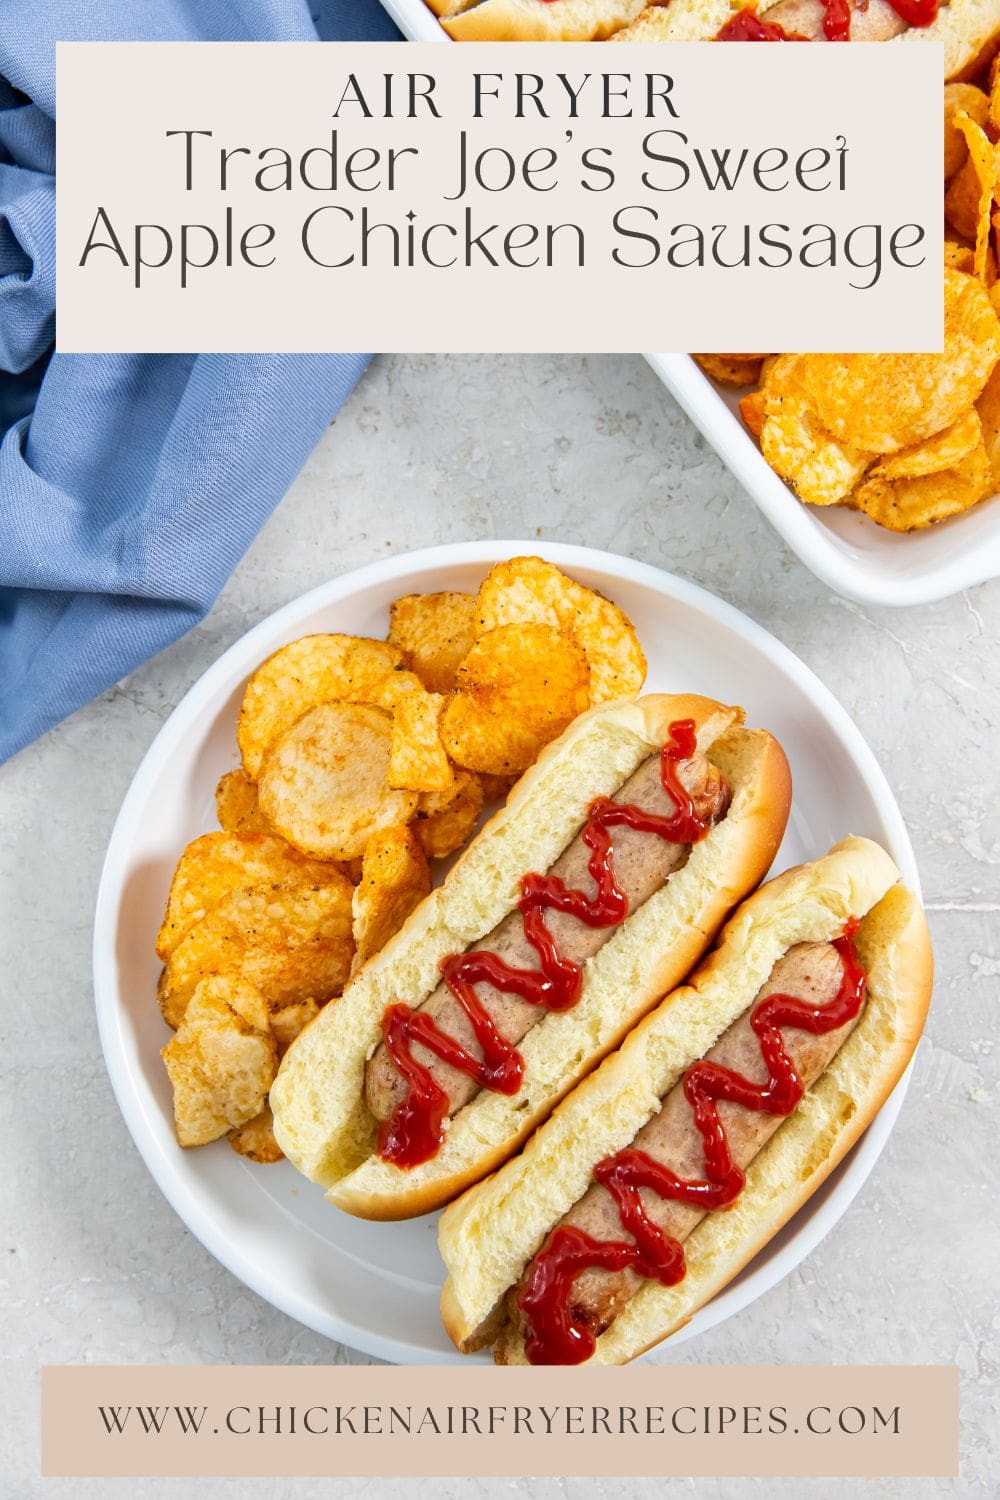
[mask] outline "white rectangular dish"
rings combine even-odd
[[[411,41],[428,41],[447,42],[451,40],[424,0],[382,0],[383,8],[387,11],[406,38]]]
[[[845,597],[864,603],[897,606],[922,604],[954,594],[966,587],[1000,576],[1000,495],[981,502],[969,511],[920,531],[904,534],[887,531],[856,512],[840,507],[805,506],[770,468],[737,411],[738,394],[716,386],[687,354],[656,353],[645,356],[653,369],[778,532],[801,559],[827,585]]]
[[[858,513],[839,507],[805,506],[769,466],[739,417],[736,394],[711,382],[687,353],[655,353],[645,355],[650,365],[783,539],[814,574],[840,595],[865,604],[904,606],[928,603],[1000,575],[1000,496],[984,501],[969,511],[915,533],[899,534],[886,531]],[[448,42],[448,35],[423,0],[381,0],[408,40]]]

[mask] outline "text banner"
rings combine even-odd
[[[624,1369],[497,1368],[475,1363],[463,1366],[407,1367],[135,1367],[53,1366],[42,1371],[42,1473],[46,1476],[557,1476],[751,1475],[774,1476],[944,1476],[958,1474],[958,1373],[956,1367],[735,1367],[634,1365]]]
[[[941,47],[630,46],[559,45],[61,43],[58,50],[58,347],[64,351],[305,351],[938,350],[942,348]]]

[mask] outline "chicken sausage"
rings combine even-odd
[[[823,1005],[836,998],[842,979],[842,959],[830,943],[806,943],[793,946],[776,964],[751,1006],[732,1024],[706,1056],[708,1060],[741,1073],[753,1083],[765,1083],[768,1075],[750,1019],[757,1003],[775,992],[789,993],[814,1005]],[[658,1113],[635,1135],[632,1145],[683,1178],[701,1179],[705,1172],[703,1142],[681,1079],[667,1094]],[[590,1267],[574,1281],[570,1309],[574,1324],[590,1327],[597,1337],[606,1329],[643,1284],[643,1278],[631,1268],[615,1272]],[[744,1170],[780,1126],[783,1118],[723,1100],[717,1104],[719,1118],[726,1132],[733,1162]],[[805,1089],[824,1072],[860,1017],[822,1036],[794,1028],[782,1028],[783,1045]],[[559,1223],[579,1228],[598,1240],[632,1242],[632,1236],[624,1229],[613,1196],[596,1181]],[[648,1215],[665,1234],[682,1242],[706,1214],[702,1208],[663,1198],[645,1188],[640,1193]],[[510,1295],[510,1313],[526,1333],[527,1323],[516,1302],[517,1288]]]
[[[788,35],[814,41],[826,41],[824,26],[828,8],[819,0],[776,0],[776,3],[761,10],[760,17],[763,22],[779,24]],[[850,41],[886,41],[906,30],[907,24],[888,0],[869,0],[865,3],[850,0]]]
[[[616,878],[627,898],[629,912],[634,911],[662,887],[672,872],[685,863],[691,848],[621,825],[610,830]],[[679,780],[692,797],[696,814],[711,826],[725,817],[732,794],[720,771],[702,755],[677,762]],[[475,991],[505,1040],[516,1045],[543,1018],[545,1011],[512,993],[504,993],[484,982]],[[562,955],[581,966],[610,939],[615,927],[592,928],[569,913],[546,911],[545,922]],[[365,1097],[373,1116],[386,1120],[405,1096],[407,1085],[383,1043],[366,1064]],[[647,758],[619,790],[613,800],[669,817],[677,810],[661,782],[659,752]],[[516,968],[538,970],[538,955],[525,936],[521,912],[515,909],[469,951],[491,951]],[[480,1083],[442,1060],[418,1042],[411,1051],[448,1095],[448,1114],[453,1114],[479,1093]],[[464,1010],[442,981],[420,1009],[432,1015],[439,1026],[477,1057],[482,1054]],[[587,868],[591,853],[578,834],[548,872],[560,878],[568,888],[596,894],[596,886]]]

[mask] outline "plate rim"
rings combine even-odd
[[[94,914],[92,954],[95,1012],[108,1079],[133,1143],[155,1183],[181,1221],[217,1261],[262,1299],[309,1329],[361,1353],[394,1363],[435,1364],[463,1361],[458,1352],[437,1351],[351,1323],[259,1270],[252,1256],[214,1220],[209,1209],[181,1175],[179,1159],[165,1152],[150,1124],[130,1068],[116,974],[117,913],[128,867],[136,817],[183,727],[202,712],[239,659],[253,659],[259,641],[270,642],[300,618],[376,584],[432,568],[458,564],[487,566],[515,555],[540,555],[564,568],[610,572],[713,617],[751,643],[803,689],[833,729],[880,807],[890,852],[907,884],[920,896],[920,884],[912,844],[888,780],[862,733],[833,693],[793,651],[751,617],[702,586],[652,563],[583,545],[542,540],[484,538],[447,543],[383,557],[331,578],[280,606],[239,637],[195,680],[156,732],[135,771],[112,827],[100,875]],[[829,1234],[865,1183],[894,1126],[909,1080],[912,1063],[858,1143],[832,1193],[781,1250],[739,1283],[738,1305],[727,1306],[728,1286],[658,1349],[660,1353],[712,1328],[782,1281]]]

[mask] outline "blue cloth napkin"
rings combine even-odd
[[[143,356],[54,355],[55,279],[55,40],[243,40],[390,39],[398,34],[376,0],[215,0],[0,0],[0,762],[194,625],[208,611],[229,574],[306,459],[365,367],[367,356],[171,355]]]

